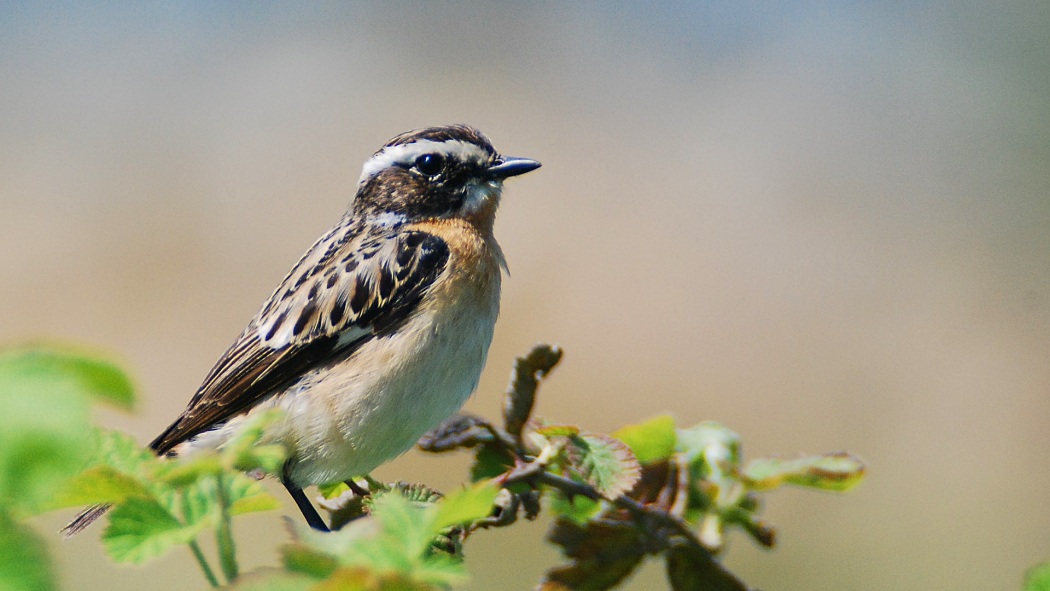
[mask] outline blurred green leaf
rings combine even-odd
[[[318,486],[318,492],[326,499],[333,499],[350,490],[348,485],[341,481],[319,485]]]
[[[807,487],[835,491],[846,491],[858,484],[863,478],[865,467],[860,459],[847,453],[839,452],[816,456],[810,456],[789,460],[770,458],[752,460],[742,472],[750,487],[756,490],[769,490],[775,488],[784,482]]]
[[[565,448],[570,460],[579,471],[581,476],[603,496],[612,499],[619,496],[632,488],[641,476],[641,467],[625,443],[608,436],[590,433],[570,438],[572,445]]]
[[[1023,591],[1050,591],[1050,562],[1045,562],[1030,569],[1026,572]]]
[[[486,517],[491,514],[495,500],[500,490],[493,482],[484,481],[467,488],[462,488],[451,493],[437,503],[437,514],[434,527],[440,530],[450,526],[466,524]]]
[[[109,466],[95,466],[84,471],[65,482],[61,487],[55,497],[48,505],[48,509],[54,509],[99,504],[119,504],[132,497],[149,498],[153,495],[142,482]]]
[[[0,512],[0,589],[7,591],[54,591],[57,587],[52,566],[43,541],[26,527],[13,521],[8,514]]]
[[[694,465],[698,462],[703,462],[713,469],[725,464],[731,467],[737,465],[740,460],[740,438],[736,433],[724,426],[714,421],[704,421],[690,428],[678,430],[676,451],[682,454],[690,465]]]
[[[102,540],[108,554],[114,561],[139,563],[162,554],[172,546],[184,544],[194,539],[206,523],[205,521],[190,525],[183,525],[166,509],[154,500],[132,498],[111,510],[109,525],[103,533]]]
[[[536,429],[535,432],[548,438],[555,437],[569,437],[577,435],[580,433],[580,428],[573,425],[546,425]]]
[[[574,496],[571,500],[559,491],[554,491],[548,498],[548,507],[551,513],[557,517],[563,517],[571,520],[579,524],[584,524],[599,513],[604,505],[600,502],[580,495]]]
[[[38,392],[42,390],[63,390],[75,392],[79,395],[110,403],[129,410],[134,403],[134,388],[126,373],[113,363],[96,353],[54,346],[39,345],[12,349],[0,353],[0,396],[12,391],[29,396],[29,388]]]
[[[122,372],[110,363],[97,357],[50,348],[36,347],[0,351],[0,504],[39,507],[49,501],[54,489],[66,478],[81,469],[92,453],[88,415],[89,400],[96,398],[127,406],[132,398],[130,382]]]
[[[254,512],[272,510],[280,508],[281,504],[278,500],[267,492],[260,482],[246,475],[239,473],[235,473],[224,479],[227,487],[227,497],[231,503],[230,510],[231,515],[236,515]]]
[[[281,553],[283,564],[288,571],[306,574],[319,579],[327,577],[338,568],[338,563],[334,557],[327,553],[302,543],[286,544],[281,549]]]
[[[513,467],[514,463],[514,459],[506,452],[494,445],[490,444],[483,444],[477,448],[475,455],[475,460],[471,468],[471,481],[476,482],[497,477]]]
[[[622,427],[611,435],[624,442],[632,451],[639,462],[644,465],[656,461],[668,459],[674,453],[677,440],[674,419],[669,415],[661,415],[641,423]]]
[[[168,460],[157,466],[156,473],[156,480],[172,487],[179,488],[189,486],[204,479],[213,477],[223,471],[223,465],[218,453],[210,450],[202,450],[187,457],[172,460]]]

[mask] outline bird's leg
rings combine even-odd
[[[365,497],[370,495],[370,491],[363,488],[352,479],[347,479],[349,480],[344,481],[348,487],[356,496],[361,497]]]
[[[330,531],[325,523],[311,503],[301,488],[293,484],[288,476],[288,467],[287,463],[281,481],[295,502],[310,527],[316,530],[324,532]]]

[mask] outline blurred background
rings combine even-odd
[[[778,547],[770,553],[735,535],[724,560],[746,582],[768,590],[909,589],[1017,589],[1025,569],[1050,557],[1050,447],[1050,9],[1043,3],[554,4],[442,3],[312,4],[112,3],[37,6],[5,2],[0,13],[0,342],[50,338],[97,345],[120,356],[137,377],[143,404],[133,417],[101,411],[99,420],[148,441],[180,411],[209,368],[307,246],[343,214],[364,161],[388,138],[409,128],[455,122],[476,124],[504,154],[537,158],[545,167],[508,184],[497,230],[511,267],[488,369],[469,410],[495,418],[513,357],[540,340],[563,345],[566,359],[540,393],[539,414],[603,432],[666,411],[684,425],[715,418],[740,433],[749,457],[849,449],[869,461],[869,478],[848,496],[789,489],[772,494],[764,515],[780,529]],[[50,537],[65,589],[198,589],[207,585],[185,550],[143,567],[112,567],[102,554],[96,529],[69,542]],[[545,522],[479,534],[468,547],[473,589],[529,589],[558,555],[542,543]],[[466,478],[468,457],[425,457],[413,451],[376,475],[450,487]],[[275,543],[286,536],[276,512],[242,519],[238,531],[246,567],[275,563]],[[627,589],[662,588],[662,569],[654,564],[635,575]],[[36,520],[37,530],[51,535],[71,512]]]

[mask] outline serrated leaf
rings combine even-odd
[[[59,489],[55,497],[48,505],[48,509],[54,509],[99,504],[119,504],[132,497],[149,498],[153,496],[147,487],[137,479],[108,466],[96,466],[86,470],[66,481]]]
[[[770,490],[785,482],[796,485],[832,491],[846,491],[858,484],[864,477],[865,466],[860,459],[845,452],[839,452],[818,456],[811,456],[789,460],[770,458],[752,460],[743,471],[743,476],[753,490]]]
[[[111,510],[109,524],[102,536],[103,543],[108,555],[115,561],[122,562],[140,563],[148,559],[161,555],[173,546],[188,543],[198,534],[204,522],[188,526],[183,525],[166,509],[155,501],[132,498]]]
[[[605,498],[613,499],[630,490],[641,476],[641,467],[629,449],[623,442],[605,435],[588,433],[571,438],[571,445],[565,450],[573,466],[583,478]]]
[[[641,423],[622,427],[611,435],[620,440],[630,447],[638,461],[643,465],[667,459],[674,453],[677,442],[677,437],[674,420],[670,415],[661,415]]]
[[[1023,591],[1050,591],[1050,562],[1045,562],[1030,569],[1026,572]]]
[[[410,502],[398,493],[391,492],[382,495],[372,504],[371,517],[377,521],[381,528],[381,538],[388,546],[399,546],[405,559],[410,560],[422,555],[440,530],[435,524],[436,509],[432,506],[425,509]]]
[[[440,530],[450,526],[467,524],[487,517],[491,514],[496,497],[501,490],[490,481],[484,481],[467,488],[463,488],[449,494],[438,502],[438,508],[434,527]]]
[[[94,446],[96,458],[95,464],[112,467],[118,471],[135,477],[150,478],[159,470],[163,463],[152,451],[140,445],[129,435],[116,431],[99,429],[95,431]]]
[[[51,561],[47,554],[45,545],[42,540],[26,527],[13,521],[8,515],[0,513],[0,589],[16,591],[55,591],[57,586]]]

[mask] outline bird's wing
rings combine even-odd
[[[364,342],[395,329],[408,317],[447,264],[450,249],[441,238],[419,230],[369,232],[346,225],[321,238],[296,265],[254,319],[212,369],[182,415],[150,444],[159,455],[167,452],[179,444],[222,423],[298,379],[308,370],[337,356],[347,356]]]

